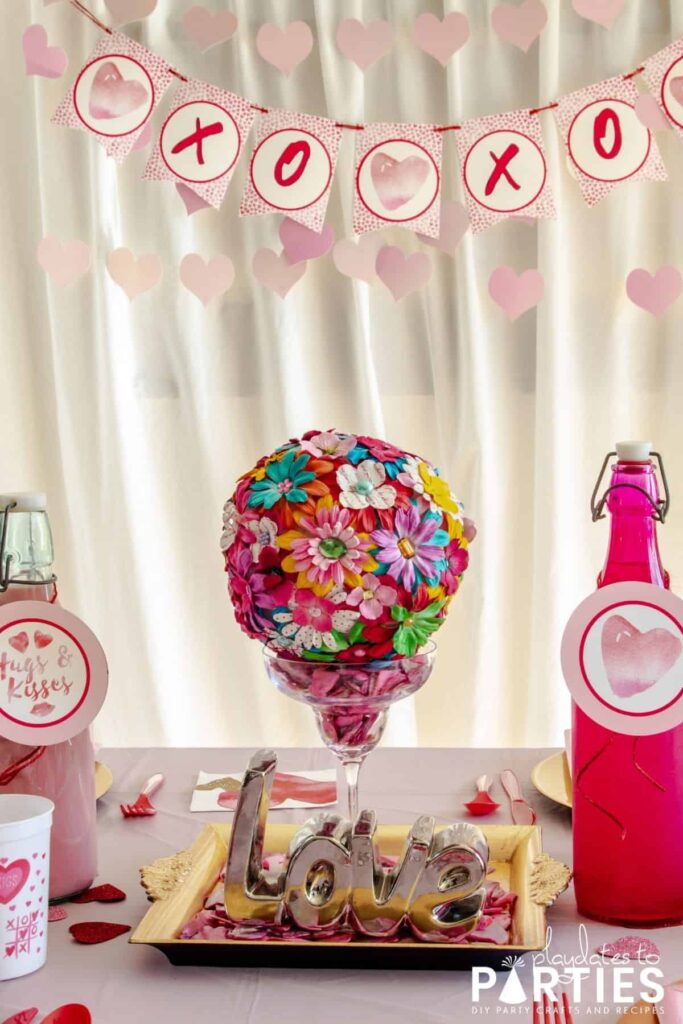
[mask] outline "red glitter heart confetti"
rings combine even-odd
[[[621,938],[612,943],[607,943],[598,948],[596,952],[606,958],[612,959],[644,961],[649,957],[660,958],[661,954],[657,945],[652,941],[646,938],[628,935]]]
[[[126,899],[126,893],[121,890],[117,887],[111,884],[101,884],[103,885],[94,886],[77,896],[72,898],[71,902],[78,904],[84,904],[92,902],[119,902]]]
[[[66,909],[61,906],[50,906],[48,909],[48,922],[54,922],[66,919],[68,916]]]
[[[39,1012],[37,1008],[30,1008],[19,1012],[6,1019],[2,1024],[30,1024]]]
[[[69,930],[75,941],[84,944],[96,944],[108,941],[130,931],[130,926],[124,924],[109,922],[81,922],[70,926]]]
[[[92,1018],[90,1012],[87,1007],[82,1004],[66,1004],[53,1011],[43,1018],[42,1024],[92,1024]]]

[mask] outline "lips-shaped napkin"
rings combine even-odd
[[[682,646],[680,639],[665,629],[657,628],[641,632],[623,616],[613,615],[604,624],[601,641],[603,662],[610,687],[617,697],[628,698],[652,688],[675,664],[681,654]]]
[[[271,798],[271,806],[275,807],[288,799],[304,802],[312,805],[333,803],[336,799],[336,781],[326,782],[303,778],[285,773],[276,773],[273,783]],[[232,809],[236,806],[240,791],[222,791],[218,798],[218,802],[221,807]]]
[[[147,87],[141,82],[124,78],[114,61],[104,61],[98,69],[92,81],[89,100],[89,112],[92,117],[99,120],[111,119],[121,117],[143,106],[150,99]]]
[[[402,160],[398,160],[385,153],[379,152],[372,157],[370,167],[371,179],[381,202],[387,210],[396,210],[414,198],[426,180],[429,173],[429,164],[426,160],[416,156],[407,157]]]

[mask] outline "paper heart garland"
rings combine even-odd
[[[514,321],[525,312],[537,305],[543,297],[544,291],[544,281],[540,271],[533,269],[529,269],[518,275],[510,266],[502,266],[493,271],[489,280],[489,292],[493,300],[503,309],[510,321]]]
[[[80,240],[74,240],[63,242],[53,236],[48,235],[39,242],[37,249],[37,260],[42,269],[49,274],[56,284],[62,287],[67,287],[73,284],[89,269],[91,258],[90,248],[86,243]]]
[[[20,858],[6,865],[0,865],[0,903],[7,905],[19,894],[24,887],[28,879],[30,872],[30,864],[26,859]]]
[[[378,276],[391,293],[396,302],[424,286],[431,276],[432,264],[427,254],[423,253],[406,254],[397,246],[385,246],[380,249],[376,259],[376,271]]]
[[[464,235],[470,227],[470,220],[467,210],[464,205],[456,201],[442,200],[440,210],[439,236],[434,238],[418,233],[417,237],[423,243],[436,248],[452,257],[458,245]]]
[[[572,5],[576,13],[585,18],[597,23],[606,28],[610,28],[625,6],[625,0],[572,0]]]
[[[650,130],[654,132],[671,129],[671,123],[655,97],[645,93],[638,96],[634,103],[634,108],[636,115],[642,124]]]
[[[626,281],[626,289],[629,299],[636,305],[658,318],[664,314],[672,303],[676,301],[683,290],[683,279],[677,268],[669,265],[661,266],[652,276],[647,270],[639,268],[630,272]]]
[[[430,165],[427,160],[417,156],[411,156],[398,160],[380,151],[370,158],[370,175],[377,194],[386,210],[394,211],[413,199],[429,175]]]
[[[139,151],[145,148],[151,142],[153,131],[152,121],[148,120],[132,146],[131,151]]]
[[[281,223],[279,229],[279,236],[283,246],[285,256],[290,264],[297,264],[301,262],[322,257],[331,249],[334,242],[334,231],[330,225],[324,225],[322,231],[318,233],[287,217]]]
[[[306,262],[294,264],[289,263],[284,253],[279,255],[269,249],[265,248],[257,251],[252,260],[252,269],[255,276],[260,283],[274,291],[283,299],[291,289],[301,278],[304,274],[307,266]]]
[[[230,39],[236,30],[237,26],[237,20],[234,14],[228,10],[213,12],[202,6],[196,5],[185,12],[182,18],[182,27],[187,37],[196,43],[201,52],[205,51]]]
[[[176,182],[176,189],[185,206],[188,217],[202,209],[210,208],[211,204],[182,182]]]
[[[393,28],[389,23],[383,20],[377,20],[364,24],[356,19],[345,19],[338,25],[336,36],[337,46],[344,55],[351,60],[364,72],[389,52],[393,44]]]
[[[662,628],[655,628],[642,632],[621,615],[611,615],[603,626],[601,641],[602,657],[609,685],[617,697],[628,698],[651,688],[676,664],[683,648],[680,638]]]
[[[347,239],[338,241],[333,248],[333,261],[338,271],[346,276],[371,284],[376,280],[376,262],[378,246],[382,241],[375,236],[368,234],[360,237],[357,242]]]
[[[518,7],[508,3],[501,4],[494,9],[491,15],[491,25],[501,39],[527,52],[534,41],[540,34],[547,22],[547,11],[541,0],[524,0]]]
[[[83,944],[97,944],[111,940],[130,931],[130,926],[123,924],[111,922],[80,922],[70,926],[69,931],[76,942]]]
[[[52,78],[58,78],[63,75],[68,65],[68,58],[66,53],[61,47],[49,45],[46,29],[41,24],[35,24],[28,27],[24,32],[22,38],[22,44],[26,74]]]
[[[155,254],[149,254],[136,258],[128,248],[119,248],[109,253],[106,258],[107,269],[114,282],[119,285],[131,301],[140,295],[154,287],[161,281],[163,274],[163,267],[160,257]]]
[[[467,41],[470,35],[470,29],[467,17],[459,12],[451,12],[441,19],[431,13],[423,13],[416,19],[413,29],[413,38],[419,47],[445,67],[451,58]]]
[[[87,1007],[82,1004],[66,1004],[53,1011],[43,1018],[42,1024],[92,1024],[92,1018],[90,1012]]]
[[[117,26],[146,18],[154,11],[157,5],[157,0],[105,0],[106,6],[110,12]]]
[[[193,253],[185,256],[180,263],[179,274],[182,284],[199,299],[205,307],[214,299],[220,297],[230,289],[234,281],[235,273],[233,262],[227,255],[219,254],[206,262],[199,254]]]
[[[286,75],[290,74],[297,66],[309,56],[313,46],[313,36],[310,28],[305,22],[296,21],[289,24],[283,29],[271,23],[266,23],[260,27],[256,37],[256,48],[261,57]]]

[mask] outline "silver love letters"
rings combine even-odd
[[[226,913],[233,921],[279,923],[288,917],[303,929],[326,931],[348,924],[367,937],[382,938],[393,936],[405,922],[417,938],[430,942],[451,941],[475,928],[483,907],[489,850],[480,828],[460,822],[435,832],[435,818],[423,815],[413,825],[398,863],[389,871],[380,864],[375,839],[376,813],[363,809],[354,824],[334,813],[318,813],[296,832],[288,848],[284,871],[266,871],[263,866],[264,833],[277,760],[273,751],[258,751],[249,762],[234,815],[226,866],[224,896]]]

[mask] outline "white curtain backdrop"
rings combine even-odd
[[[435,675],[415,702],[395,711],[389,742],[432,745],[516,745],[560,743],[569,713],[557,655],[563,624],[576,603],[593,588],[606,544],[606,526],[590,524],[588,500],[602,456],[618,437],[652,437],[667,462],[675,501],[661,544],[674,589],[683,576],[683,349],[680,302],[659,322],[628,303],[623,281],[633,267],[683,266],[681,211],[682,143],[671,131],[658,138],[671,181],[624,186],[593,210],[586,207],[569,173],[551,115],[541,113],[559,216],[536,227],[512,221],[463,240],[454,259],[428,248],[435,269],[428,287],[396,305],[381,284],[372,288],[339,275],[329,256],[314,263],[284,302],[253,280],[250,259],[261,246],[276,248],[279,217],[237,218],[246,162],[243,158],[222,209],[187,216],[172,184],[140,181],[148,152],[133,153],[120,170],[86,134],[51,127],[49,118],[100,34],[68,4],[17,0],[3,4],[0,61],[3,103],[0,308],[3,381],[0,457],[0,489],[48,490],[63,603],[87,620],[104,643],[111,667],[110,694],[96,725],[99,742],[120,745],[308,744],[318,742],[309,710],[275,694],[263,671],[259,646],[238,631],[228,602],[219,546],[222,506],[237,476],[280,442],[314,426],[378,435],[423,454],[438,464],[480,527],[468,574],[441,633]],[[610,32],[577,16],[568,0],[546,0],[549,24],[527,55],[498,39],[489,26],[494,0],[354,0],[229,0],[240,24],[235,38],[202,56],[184,36],[179,21],[190,0],[159,0],[155,13],[125,30],[183,70],[261,102],[348,120],[406,120],[451,123],[472,116],[543,104],[562,93],[637,66],[642,59],[683,34],[683,3],[629,0]],[[393,52],[363,76],[335,47],[335,28],[342,17],[388,18],[397,28]],[[267,20],[309,22],[316,40],[313,53],[288,79],[261,59],[254,46],[258,26]],[[465,11],[472,37],[445,71],[411,42],[412,22],[423,11]],[[500,264],[543,271],[547,291],[540,306],[511,325],[487,295],[488,275]],[[224,299],[205,310],[177,281],[181,256],[196,251],[206,257],[226,252],[236,264],[237,282]],[[35,262],[36,243],[47,234],[86,240],[93,248],[93,269],[70,290],[55,288]],[[130,304],[104,271],[105,254],[118,246],[161,254],[166,272],[162,285]],[[61,81],[24,76],[21,34],[35,20],[69,53],[70,69]],[[351,237],[353,134],[346,133],[327,217],[339,237]],[[444,196],[463,199],[451,134],[445,140]],[[414,234],[384,231],[384,240],[419,250]],[[92,9],[107,20],[101,0]]]

